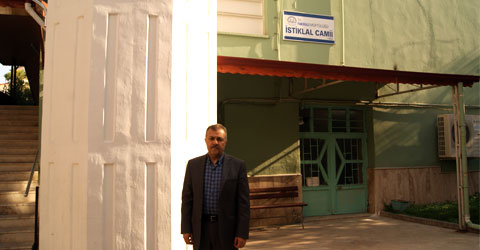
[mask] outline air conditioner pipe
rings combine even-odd
[[[463,186],[462,184],[463,194],[463,198],[462,202],[464,203],[462,207],[463,207],[464,211],[463,210],[464,221],[467,226],[468,227],[476,229],[480,229],[480,224],[474,224],[470,219],[469,197],[468,174],[467,154],[466,149],[466,136],[465,121],[464,98],[463,87],[463,83],[459,82],[457,87],[458,99],[458,110],[460,121],[459,120],[460,130],[460,134],[461,138],[460,143],[462,163],[461,166],[462,170]]]

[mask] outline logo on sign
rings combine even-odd
[[[297,19],[295,17],[291,16],[287,19],[288,24],[293,25],[295,25],[297,23]]]

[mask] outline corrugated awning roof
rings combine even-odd
[[[221,73],[242,74],[268,76],[301,78],[322,79],[349,81],[387,83],[421,84],[438,85],[456,85],[460,82],[464,83],[464,86],[472,86],[473,82],[479,82],[480,76],[468,75],[439,74],[435,73],[414,72],[363,68],[302,63],[245,58],[222,56],[217,56],[217,72]]]

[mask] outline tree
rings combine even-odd
[[[24,67],[19,67],[16,72],[15,87],[14,92],[12,84],[9,84],[7,88],[3,90],[5,94],[10,97],[12,104],[25,105],[33,105],[34,103],[30,89],[30,88]],[[4,75],[5,79],[9,82],[11,82],[12,76],[11,72]]]

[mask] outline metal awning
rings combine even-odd
[[[479,82],[480,76],[470,75],[461,75],[413,72],[363,68],[302,63],[233,57],[221,56],[217,56],[217,73],[225,73],[295,78],[316,79],[323,79],[324,83],[310,89],[302,90],[300,93],[312,91],[322,87],[340,83],[344,81],[369,82],[383,84],[394,83],[398,86],[401,84],[407,84],[420,85],[420,89],[426,89],[422,85],[432,85],[427,88],[442,86],[452,86],[453,108],[455,119],[457,180],[458,191],[459,217],[459,227],[462,231],[469,227],[478,229],[480,225],[471,223],[468,207],[468,178],[464,113],[463,86],[471,87],[475,82]],[[402,92],[397,89],[396,94],[410,92],[411,90]],[[327,84],[327,80],[332,81]]]
[[[365,68],[327,65],[304,63],[281,61],[221,56],[217,56],[217,72],[221,73],[242,74],[268,76],[318,79],[322,79],[340,81],[351,81],[385,83],[422,84],[435,85],[439,86],[456,85],[460,82],[465,86],[472,86],[473,82],[479,82],[480,76],[428,73]]]

